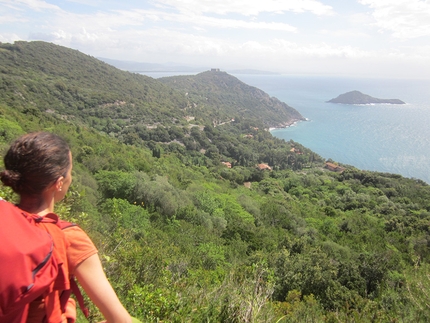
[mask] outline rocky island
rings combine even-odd
[[[326,101],[330,103],[353,104],[379,104],[383,103],[390,104],[404,104],[406,103],[398,99],[381,99],[375,98],[357,91],[350,91],[328,101]]]

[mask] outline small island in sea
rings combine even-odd
[[[350,91],[328,101],[326,101],[330,103],[353,104],[379,104],[383,103],[390,104],[404,104],[406,103],[398,99],[381,99],[375,98],[357,91]]]

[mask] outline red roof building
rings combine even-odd
[[[258,164],[257,167],[259,170],[267,170],[265,169],[269,170],[272,170],[272,168],[267,164],[261,163],[263,164]]]

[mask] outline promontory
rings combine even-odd
[[[379,104],[383,103],[388,104],[404,104],[406,103],[398,99],[383,99],[375,98],[357,91],[350,91],[328,101],[326,101],[330,103],[353,104]]]

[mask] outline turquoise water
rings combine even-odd
[[[309,148],[324,158],[330,158],[340,163],[352,165],[360,169],[400,174],[407,177],[420,179],[430,184],[430,79],[422,80],[367,78],[350,78],[301,75],[266,75],[232,74],[245,83],[258,88],[277,98],[298,110],[309,121],[301,122],[289,128],[272,130],[272,135],[287,140],[291,139]],[[377,98],[388,99],[399,99],[407,103],[406,105],[346,105],[327,103],[325,102],[351,90],[357,90]],[[163,73],[156,72],[152,73],[141,73],[155,78],[182,74],[167,72]]]
[[[300,122],[289,128],[272,130],[272,134],[277,137],[298,142],[326,158],[330,158],[338,162],[351,165],[361,169],[394,173],[430,182],[430,80],[370,79],[360,79],[314,76],[258,75],[234,75],[249,85],[255,86],[295,108],[310,121]],[[340,94],[353,90],[357,90],[374,97],[388,99],[395,98],[405,101],[407,105],[348,105],[325,103]]]

